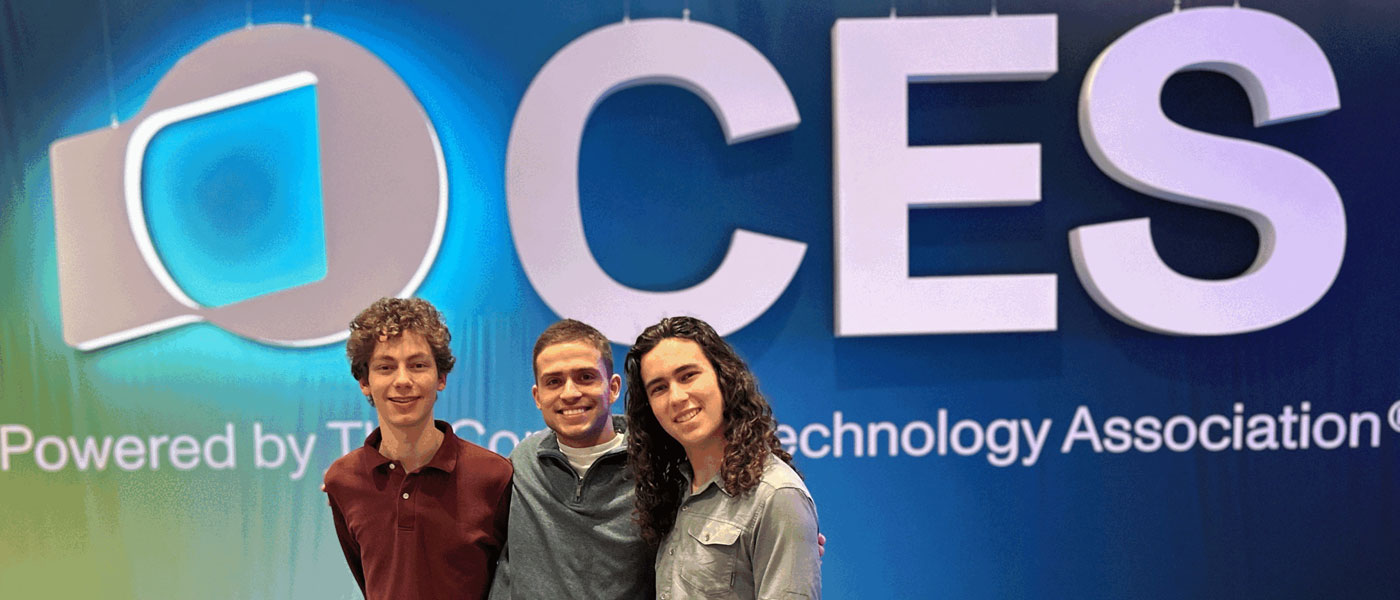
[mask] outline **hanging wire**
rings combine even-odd
[[[897,18],[896,0],[891,0],[889,18],[893,19]]]
[[[689,21],[691,12],[689,6],[689,0],[687,0],[683,3],[682,20],[685,21]]]
[[[1180,11],[1181,7],[1181,0],[1173,0],[1173,5],[1172,12],[1175,13]]]
[[[623,23],[630,23],[630,0],[623,0]]]
[[[302,21],[305,28],[312,28],[315,20],[324,11],[325,5],[325,0],[318,0],[313,3],[316,5],[315,10],[312,9],[313,0],[304,0]]]
[[[253,27],[252,12],[252,0],[247,0],[245,7],[245,28],[250,29]]]
[[[994,17],[998,16],[997,0],[991,0],[991,9],[990,16]]]
[[[110,116],[110,127],[114,128],[118,126],[117,104],[116,103],[110,33],[107,0],[100,0],[105,58],[106,83],[109,98]]]

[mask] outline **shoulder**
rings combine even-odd
[[[354,484],[361,476],[362,470],[360,466],[366,448],[362,446],[335,460],[325,473],[323,480],[327,493],[333,493],[338,490],[344,489]]]
[[[792,489],[799,490],[801,494],[810,499],[811,495],[800,475],[789,465],[773,454],[769,454],[766,459],[764,469],[760,481],[760,487],[770,494],[782,489]]]
[[[544,443],[546,439],[553,435],[552,431],[546,428],[540,431],[534,432],[519,442],[511,452],[509,457],[513,463],[524,458],[533,458],[538,452]]]
[[[815,502],[801,478],[793,468],[775,456],[770,455],[758,488],[757,487],[759,507],[755,515],[755,520],[771,523],[785,523],[791,526],[816,529],[816,511]]]
[[[456,438],[459,468],[464,465],[474,472],[479,473],[491,478],[509,479],[513,471],[510,461],[501,455],[468,441]]]

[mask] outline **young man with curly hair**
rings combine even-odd
[[[379,425],[367,438],[364,445],[337,460],[326,473],[325,484],[339,541],[350,569],[367,600],[399,598],[429,599],[485,598],[493,577],[493,570],[505,541],[510,499],[511,465],[501,456],[458,438],[446,422],[434,419],[433,406],[455,361],[449,348],[450,334],[436,308],[422,299],[382,298],[360,313],[351,323],[347,350],[351,373],[377,414]]]
[[[810,494],[778,440],[772,411],[743,359],[706,322],[688,317],[671,317],[644,330],[626,356],[629,464],[636,479],[636,506],[642,537],[658,549],[654,579],[658,598],[677,600],[689,598],[820,598],[821,582],[816,509]]]

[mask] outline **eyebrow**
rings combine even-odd
[[[397,359],[391,356],[384,354],[380,354],[371,358],[371,362],[396,362]],[[431,360],[431,356],[426,353],[416,353],[405,358],[404,361],[427,360]]]
[[[699,363],[687,363],[677,367],[671,371],[671,374],[675,374],[691,368],[699,368]],[[644,388],[649,389],[654,384],[663,379],[666,375],[662,375],[654,378],[644,383]]]
[[[566,373],[576,374],[577,373],[594,373],[601,374],[604,370],[593,365],[588,367],[580,367],[572,369],[559,369],[540,372],[540,378],[552,376],[560,376]]]

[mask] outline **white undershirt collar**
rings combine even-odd
[[[581,478],[597,459],[608,452],[621,446],[624,440],[624,434],[617,433],[607,442],[594,446],[582,448],[574,448],[560,443],[561,451]]]

